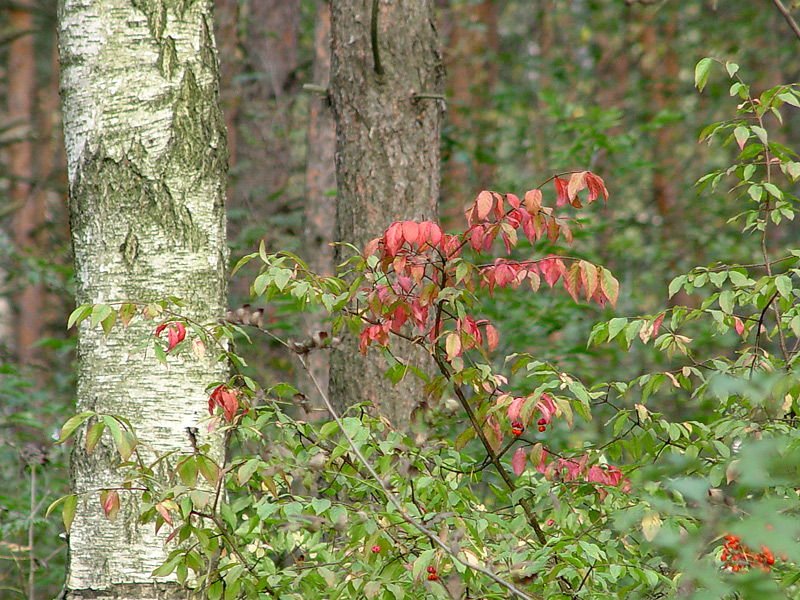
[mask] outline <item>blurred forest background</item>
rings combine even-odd
[[[550,0],[439,0],[438,24],[447,73],[447,102],[440,214],[446,230],[463,225],[462,208],[483,189],[522,194],[557,172],[587,168],[604,178],[611,195],[607,208],[597,203],[584,212],[584,227],[576,231],[584,258],[610,268],[622,285],[615,315],[630,316],[652,313],[666,306],[668,280],[694,266],[717,260],[745,263],[757,258],[757,247],[743,243],[737,226],[726,221],[738,211],[724,193],[698,192],[694,185],[702,175],[729,163],[730,149],[697,144],[701,127],[734,114],[736,99],[728,97],[728,83],[714,77],[702,96],[694,88],[694,65],[705,56],[735,61],[754,91],[798,80],[800,43],[773,2],[742,0],[626,1]],[[68,491],[67,449],[52,446],[57,430],[74,408],[74,331],[66,331],[65,322],[74,305],[66,178],[59,108],[55,0],[14,0],[3,3],[0,25],[0,376],[0,464],[5,482],[0,488],[0,596],[7,598],[55,597],[64,581],[65,543],[59,518],[43,519],[48,504]],[[309,258],[317,269],[331,270],[330,238],[335,211],[332,123],[323,99],[328,57],[326,3],[312,0],[216,0],[216,26],[230,157],[228,228],[233,263],[264,240],[268,251],[289,250]],[[515,351],[546,357],[590,383],[611,373],[617,378],[634,377],[665,358],[648,347],[587,349],[586,340],[594,322],[612,316],[611,309],[577,305],[565,294],[525,295],[499,292],[488,316],[502,327],[500,356]],[[248,360],[270,381],[293,378],[288,356],[266,345]],[[309,329],[314,320],[278,303],[266,309],[273,325],[290,331]],[[247,273],[231,282],[231,307],[248,301]],[[795,114],[785,124],[779,142],[797,148],[800,135]]]

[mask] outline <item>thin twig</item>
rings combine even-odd
[[[791,14],[788,10],[783,4],[781,0],[773,0],[773,3],[781,14],[782,14],[797,38],[800,40],[800,27],[794,19]]]
[[[439,538],[437,534],[411,516],[403,505],[389,488],[360,450],[355,442],[346,430],[340,418],[334,408],[327,394],[323,389],[307,364],[305,358],[302,354],[297,354],[301,364],[317,390],[327,409],[347,441],[350,449],[377,483],[386,497],[396,509],[403,519],[423,534],[456,562],[467,568],[482,573],[523,600],[533,600],[533,598],[509,582],[500,577],[487,568],[463,560],[455,553]]]

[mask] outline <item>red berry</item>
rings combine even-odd
[[[431,574],[435,574],[436,573],[436,569],[433,565],[427,567],[427,572]]]
[[[373,545],[371,549],[373,553],[377,553],[376,554],[381,552],[381,546],[376,544],[377,545]]]
[[[427,579],[430,581],[438,581],[438,577],[437,574],[433,573],[432,573],[428,575]]]
[[[544,432],[546,429],[547,428],[543,425],[540,425],[538,428],[539,432]]]
[[[547,422],[544,418],[540,418],[537,423],[539,425],[546,425],[547,423]]]

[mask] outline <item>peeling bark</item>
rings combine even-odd
[[[59,12],[61,83],[78,303],[145,302],[176,295],[186,301],[185,316],[200,322],[213,321],[224,312],[226,291],[225,180],[227,161],[224,124],[218,97],[218,67],[212,29],[210,1],[181,2],[152,0],[93,2],[62,0]],[[226,368],[210,355],[202,362],[187,354],[170,355],[168,371],[158,364],[151,351],[136,350],[137,344],[153,334],[154,322],[134,322],[127,330],[117,325],[108,336],[84,322],[79,331],[77,409],[120,415],[129,418],[145,448],[159,453],[192,451],[186,427],[197,427],[207,410],[206,384],[226,377]],[[165,559],[165,529],[156,537],[152,525],[137,525],[139,496],[121,490],[121,509],[114,524],[105,518],[99,504],[98,489],[119,486],[121,476],[114,470],[115,449],[106,433],[91,455],[86,456],[82,435],[76,439],[71,466],[73,491],[81,495],[70,535],[66,598],[186,598],[186,592],[171,577],[155,582],[150,573]],[[164,476],[169,466],[163,463],[159,475]]]

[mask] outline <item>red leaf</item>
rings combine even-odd
[[[581,171],[583,172],[573,173],[570,177],[567,189],[568,201],[577,208],[581,208],[581,205],[577,198],[578,192],[586,187],[586,179],[587,171]]]
[[[602,195],[606,204],[609,194],[602,178],[592,173],[587,172],[586,177],[586,182],[589,189],[589,193],[588,202],[591,203],[597,199],[601,195]]]
[[[742,336],[744,329],[744,325],[742,321],[739,317],[734,317],[735,326],[735,330],[736,330],[738,335]]]
[[[578,301],[578,293],[581,285],[580,276],[580,269],[578,264],[574,263],[565,275],[563,279],[564,287],[576,303]]]
[[[653,334],[652,334],[654,338],[657,336],[662,322],[664,318],[664,314],[660,314],[656,319],[653,324]]]
[[[554,184],[556,189],[557,195],[557,199],[556,206],[562,206],[569,203],[569,198],[567,188],[568,188],[568,184],[567,180],[557,177],[554,180]]]
[[[499,335],[496,329],[492,325],[487,323],[486,326],[486,332],[487,344],[490,351],[494,351],[497,346],[499,342]]]
[[[533,190],[530,190],[525,194],[524,199],[525,206],[528,212],[533,216],[537,215],[540,210],[542,202],[542,192],[538,188]]]
[[[494,203],[494,200],[490,192],[485,190],[481,192],[476,200],[477,216],[478,220],[485,220],[492,208]]]
[[[171,515],[168,509],[164,506],[163,502],[159,502],[156,506],[157,511],[161,514],[164,519],[166,523],[172,526],[172,520]]]
[[[165,323],[158,326],[155,331],[155,335],[158,336],[159,336],[162,331],[169,325],[169,323]]]
[[[416,243],[418,239],[419,228],[419,224],[413,221],[403,221],[402,224],[402,233],[405,240],[410,246]]]
[[[402,305],[398,305],[395,309],[393,315],[391,323],[391,327],[392,331],[396,333],[399,332],[402,326],[407,320],[407,314],[405,309]]]
[[[427,305],[423,307],[420,303],[419,300],[415,298],[411,304],[412,317],[415,323],[420,330],[424,330],[424,327],[427,320],[429,307]]]
[[[524,403],[525,398],[520,396],[521,397],[515,397],[510,404],[507,410],[508,417],[512,421],[517,421],[519,418],[521,408]]]
[[[519,199],[516,195],[509,193],[510,194],[506,194],[506,198],[510,205],[514,208],[519,208],[521,203]]]
[[[105,490],[101,492],[100,500],[101,505],[106,515],[112,523],[114,522],[119,511],[120,505],[118,492],[115,490]]]
[[[476,252],[480,252],[484,239],[485,234],[485,230],[483,225],[475,225],[472,229],[470,233],[470,243],[473,248]]]
[[[397,252],[403,244],[403,239],[402,224],[398,222],[394,222],[385,232],[385,242],[387,251],[391,256],[395,256]]]
[[[366,245],[363,253],[365,258],[373,255],[376,251],[380,242],[380,238],[374,238]]]
[[[515,475],[520,476],[524,472],[527,460],[527,456],[524,447],[519,447],[513,456],[512,461],[512,465]]]
[[[565,268],[561,259],[552,255],[539,261],[539,269],[544,277],[551,289],[565,271]]]
[[[168,347],[167,352],[171,351],[176,345],[185,339],[186,331],[184,324],[179,321],[174,327],[170,324],[168,335]]]

